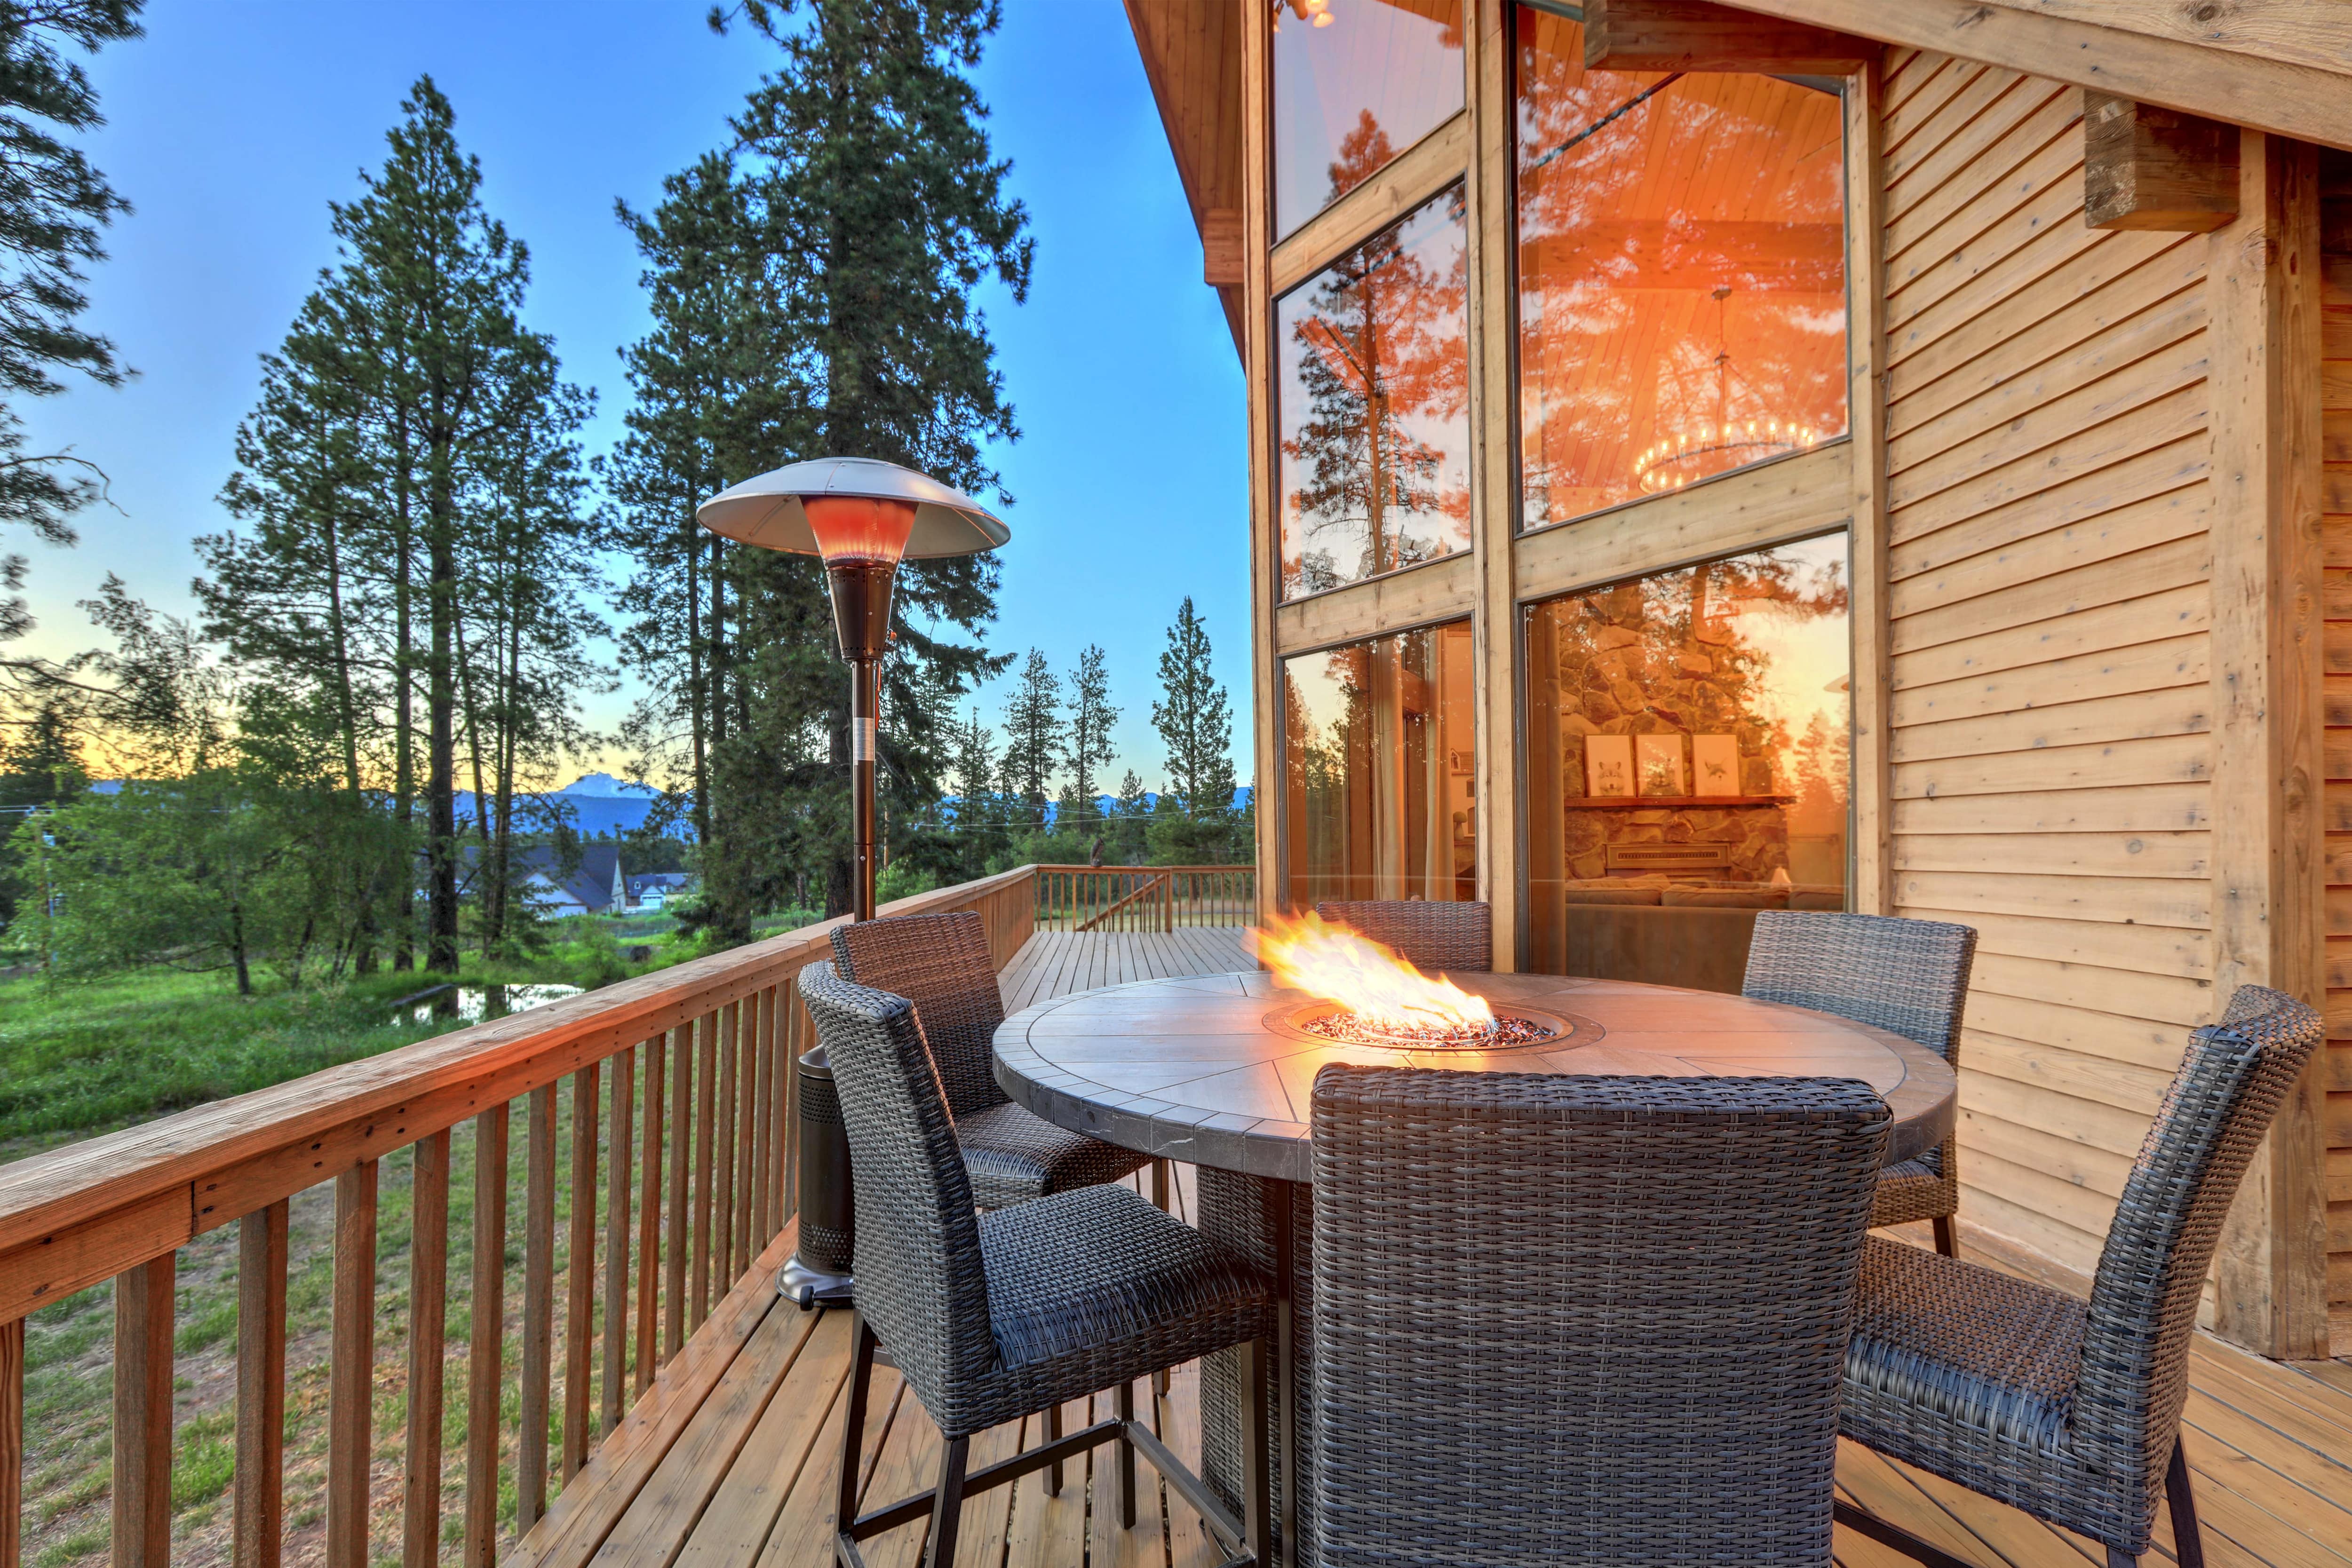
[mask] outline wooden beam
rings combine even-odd
[[[2296,60],[2258,57],[2250,53],[1977,0],[1737,0],[1739,8],[1981,62],[2293,137],[2352,149],[2352,75]]]
[[[173,1389],[176,1257],[168,1251],[116,1277],[112,1452],[112,1561],[120,1568],[166,1568],[170,1559],[173,1401]]]
[[[1796,74],[1844,75],[1877,55],[1876,47],[1862,37],[1699,0],[1584,0],[1585,68],[1615,71],[1766,71]]]
[[[1883,172],[1884,78],[1875,61],[1850,87],[1844,100],[1849,368],[1849,446],[1852,738],[1851,759],[1853,808],[1853,910],[1868,914],[1893,914],[1891,747],[1891,650],[1885,469],[1885,285],[1883,251],[1887,195]]]
[[[1273,292],[1271,222],[1271,40],[1266,7],[1254,0],[1220,0],[1234,18],[1240,44],[1244,252],[1244,370],[1247,398],[1253,711],[1253,766],[1256,871],[1256,923],[1262,925],[1284,904],[1281,820],[1284,795],[1276,631],[1275,558],[1279,485],[1272,379],[1273,352],[1266,304]]]
[[[1277,297],[1325,267],[1346,252],[1415,210],[1464,176],[1471,157],[1470,116],[1465,109],[1293,232],[1274,250],[1268,290],[1255,298]]]
[[[2240,136],[2234,125],[2087,89],[2084,92],[2085,226],[2101,229],[2210,233],[2229,224],[2238,216]]]
[[[1275,611],[1276,654],[1280,657],[1469,615],[1477,598],[1480,573],[1470,552],[1458,553],[1279,606]]]
[[[1513,591],[1518,512],[1517,316],[1507,304],[1514,283],[1516,122],[1511,89],[1513,68],[1504,0],[1476,0],[1466,40],[1471,83],[1472,160],[1467,189],[1470,274],[1469,415],[1476,452],[1471,516],[1477,610],[1471,625],[1474,670],[1477,896],[1492,905],[1492,966],[1507,973],[1520,968],[1522,768],[1517,737],[1521,643]]]
[[[2322,614],[2317,154],[2314,147],[2246,131],[2241,154],[2240,217],[2210,240],[2212,465],[2211,768],[2213,999],[2218,1011],[2240,984],[2264,984],[2319,1006],[2325,1002]],[[2313,1063],[2250,1166],[2216,1253],[2216,1327],[2223,1335],[2273,1357],[2321,1358],[2329,1354],[2324,1063]]]
[[[1203,247],[1203,277],[1205,283],[1217,287],[1239,287],[1244,281],[1244,241],[1242,214],[1239,208],[1213,208],[1203,213],[1199,225]]]

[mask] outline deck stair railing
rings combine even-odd
[[[1149,867],[1040,865],[1035,868],[1038,930],[1171,933],[1181,925],[1245,925],[1255,920],[1255,871],[1252,865],[1152,866]]]
[[[533,1524],[740,1277],[781,1262],[794,1207],[794,1057],[814,1037],[793,982],[803,965],[829,954],[829,922],[0,1166],[0,1568],[17,1568],[25,1551],[26,1317],[75,1292],[112,1279],[111,1554],[121,1568],[165,1563],[173,1540],[177,1252],[213,1230],[238,1226],[232,1542],[235,1563],[274,1568],[286,1550],[289,1206],[298,1194],[331,1180],[333,1208],[323,1484],[324,1559],[330,1568],[367,1568],[396,1529],[404,1564],[437,1563],[446,1529],[470,1568],[487,1568]],[[397,1521],[371,1520],[377,1379],[378,1298],[380,1171],[401,1150],[413,1184],[405,1333],[406,1435]],[[470,1124],[470,1307],[461,1380],[466,1411],[498,1410],[509,1376],[508,1247],[518,1220],[522,1230],[519,1437],[499,1419],[466,1421],[459,1510],[444,1511],[445,1432],[453,1135]],[[1035,869],[1023,868],[886,905],[886,915],[975,909],[986,920],[999,968],[1016,955],[1036,925]],[[558,1169],[570,1173],[566,1262],[557,1267]],[[509,1214],[509,1162],[522,1162],[520,1216]],[[512,1481],[513,1517],[500,1518],[501,1486]]]

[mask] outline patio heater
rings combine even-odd
[[[792,465],[735,486],[700,505],[697,519],[709,531],[748,546],[820,557],[824,564],[841,654],[851,669],[852,918],[862,921],[874,917],[877,845],[876,801],[879,661],[889,641],[892,591],[898,561],[979,553],[1006,543],[1010,529],[964,494],[900,465],[866,458],[824,458]],[[832,1074],[820,1045],[799,1058],[800,1146],[798,1192],[801,1228],[796,1254],[778,1276],[778,1291],[803,1307],[847,1302],[853,1296],[854,1213],[849,1154]]]

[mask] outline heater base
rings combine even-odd
[[[846,1274],[829,1273],[808,1266],[796,1254],[780,1271],[775,1281],[779,1295],[804,1311],[817,1307],[851,1305],[854,1301],[854,1278]]]

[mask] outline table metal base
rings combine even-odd
[[[1203,1166],[1195,1168],[1198,1228],[1246,1255],[1286,1289],[1267,1423],[1277,1557],[1286,1565],[1314,1564],[1312,1479],[1307,1461],[1312,1428],[1312,1375],[1311,1188],[1307,1185],[1243,1175]],[[1243,1465],[1240,1428],[1242,1353],[1238,1348],[1203,1357],[1201,1370],[1202,1476],[1214,1493],[1237,1511],[1241,1509]]]

